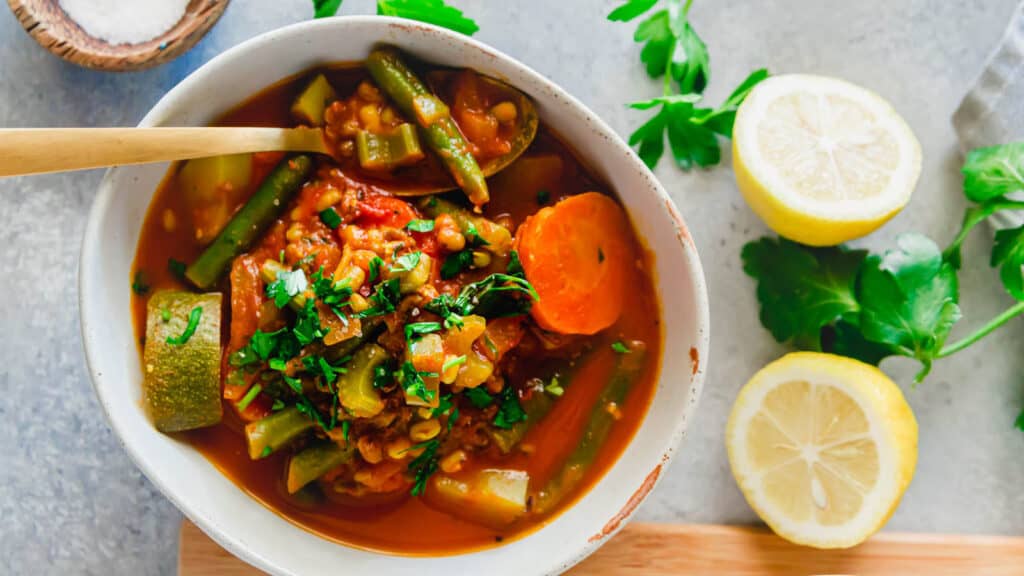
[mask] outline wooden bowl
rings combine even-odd
[[[170,61],[193,46],[216,22],[224,11],[229,0],[191,0],[182,19],[164,34],[139,44],[112,44],[89,35],[61,9],[58,0],[7,0],[10,7],[27,32],[42,46],[52,53],[71,62],[88,68],[110,71],[125,71],[145,69]]]

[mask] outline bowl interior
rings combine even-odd
[[[192,47],[217,21],[227,6],[228,0],[190,0],[183,17],[170,29],[155,38],[136,44],[113,44],[90,35],[61,8],[58,0],[8,0],[10,7],[24,28],[39,44],[52,53],[66,60],[85,67],[113,71],[123,71],[144,69],[169,61]]]
[[[142,125],[204,125],[248,96],[281,79],[308,68],[330,62],[361,60],[377,42],[393,43],[427,61],[470,67],[512,83],[534,98],[543,121],[560,133],[619,195],[644,243],[655,253],[655,281],[662,308],[665,351],[655,397],[647,416],[626,452],[600,482],[574,506],[534,533],[499,548],[455,556],[432,558],[390,556],[340,546],[300,529],[248,496],[191,447],[155,431],[140,408],[141,374],[129,310],[130,270],[144,215],[167,164],[114,168],[106,176],[88,222],[81,263],[80,292],[83,335],[94,386],[113,429],[144,473],[190,518],[228,550],[263,569],[278,574],[354,573],[444,575],[471,573],[485,565],[489,574],[555,574],[583,558],[614,532],[652,488],[680,440],[699,396],[708,344],[708,312],[704,281],[696,251],[675,208],[648,170],[612,131],[578,102],[538,74],[497,51],[465,37],[433,27],[384,18],[360,17],[306,22],[265,34],[226,52],[198,70],[165,96],[143,121]]]

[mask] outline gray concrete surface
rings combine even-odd
[[[104,421],[87,379],[77,320],[77,260],[85,217],[102,172],[0,180],[0,503],[0,574],[174,574],[179,514],[131,464]],[[1015,0],[864,0],[857,2],[834,0],[696,0],[691,19],[710,47],[713,73],[709,96],[715,103],[751,69],[765,65],[775,72],[811,72],[841,76],[882,93],[905,116],[925,147],[921,182],[909,208],[863,244],[874,247],[889,246],[897,233],[916,229],[944,242],[953,234],[963,210],[958,177],[959,153],[948,118],[1002,32]],[[1018,320],[970,350],[938,364],[929,380],[914,390],[909,385],[915,366],[895,361],[883,366],[905,389],[921,425],[920,458],[916,478],[888,530],[1016,534],[1024,533],[1024,434],[1011,427],[1022,406],[1024,324]],[[637,517],[646,521],[747,523],[756,520],[731,480],[721,437],[729,407],[739,387],[760,366],[784,352],[759,325],[753,286],[740,270],[739,247],[766,230],[741,201],[725,156],[724,167],[686,174],[664,161],[657,172],[690,224],[708,275],[713,319],[711,364],[703,401],[679,458]],[[307,0],[233,0],[222,20],[196,48],[173,63],[151,71],[119,75],[80,70],[43,52],[4,9],[0,15],[0,126],[111,126],[135,124],[166,90],[218,52],[256,34],[311,16]],[[644,117],[623,104],[658,93],[659,87],[642,74],[631,26],[605,22],[612,0],[456,1],[481,24],[479,38],[524,61],[577,95],[625,137]],[[956,333],[987,320],[1009,304],[987,262],[990,239],[980,232],[968,244],[962,286],[965,317]],[[370,13],[370,0],[348,0],[344,13]]]

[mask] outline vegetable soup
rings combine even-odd
[[[532,531],[577,500],[608,470],[638,430],[654,393],[663,342],[649,259],[615,196],[538,117],[531,100],[514,88],[475,72],[423,65],[390,48],[380,48],[363,63],[314,70],[270,87],[220,118],[219,125],[320,126],[331,155],[262,153],[191,160],[172,167],[149,208],[135,257],[132,305],[144,366],[143,405],[156,428],[192,444],[245,491],[298,526],[347,545],[399,554],[453,554],[497,545]]]

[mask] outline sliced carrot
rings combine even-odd
[[[531,314],[542,328],[565,334],[593,334],[612,325],[620,316],[630,275],[634,274],[635,251],[628,222],[624,212],[616,202],[601,193],[590,192],[564,199],[552,207],[544,208],[526,220],[517,233],[516,244],[526,276],[541,297],[531,308]]]

